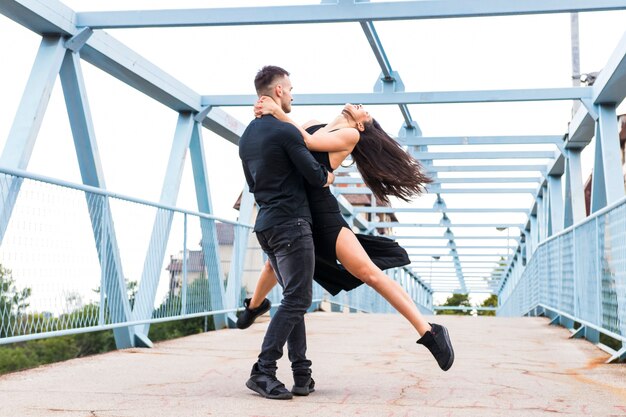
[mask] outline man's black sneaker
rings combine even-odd
[[[251,375],[249,379],[246,383],[246,386],[250,389],[269,399],[275,399],[284,400],[293,398],[293,394],[273,375],[259,373],[257,364],[255,364],[252,369]]]
[[[310,370],[307,372],[294,372],[294,384],[291,391],[294,395],[302,396],[306,396],[315,391],[315,382],[311,376]]]
[[[271,306],[269,299],[265,298],[262,303],[258,307],[254,309],[250,309],[249,306],[251,299],[247,297],[244,301],[244,305],[245,309],[238,318],[236,323],[236,327],[240,329],[245,329],[251,326],[257,318],[265,313],[270,310]]]
[[[447,371],[452,365],[454,361],[454,353],[447,329],[447,328],[441,325],[431,323],[431,330],[425,333],[416,343],[424,345],[431,353],[435,358],[439,366],[442,370]]]

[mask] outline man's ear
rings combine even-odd
[[[282,97],[283,93],[283,86],[281,84],[277,84],[275,87],[275,93],[278,98]]]

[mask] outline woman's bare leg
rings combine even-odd
[[[249,309],[254,309],[260,306],[263,301],[267,296],[272,289],[277,283],[276,276],[270,263],[267,260],[260,275],[249,305]]]
[[[400,285],[388,276],[373,263],[353,233],[348,228],[342,228],[337,239],[336,246],[337,258],[346,269],[353,275],[374,289],[381,295],[401,314],[406,318],[421,336],[432,328],[424,318],[417,308],[417,307]]]

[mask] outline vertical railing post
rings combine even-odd
[[[577,281],[577,274],[578,270],[577,266],[576,257],[577,250],[576,249],[576,236],[577,232],[576,228],[573,228],[572,232],[572,273],[573,275],[572,292],[574,300],[573,301],[573,312],[575,316],[580,316],[580,308],[577,291],[578,290]]]
[[[100,246],[100,251],[102,254],[102,261],[100,263],[101,268],[100,281],[100,294],[99,292],[100,299],[99,324],[104,326],[105,322],[106,299],[105,296],[105,283],[107,271],[107,263],[106,261],[107,257],[106,242],[104,230],[106,226],[105,224],[105,220],[108,216],[106,200],[106,196],[99,196],[97,197],[100,202],[100,211],[101,215],[100,220],[100,231],[101,229],[100,238],[98,243]]]
[[[187,255],[188,251],[187,247],[188,227],[188,217],[187,213],[184,213],[183,238],[183,248],[182,271],[181,296],[181,314],[184,316],[186,313],[187,297],[188,275],[187,277],[188,264]]]
[[[596,315],[596,325],[602,326],[602,258],[600,250],[600,242],[599,217],[594,218],[595,228],[596,261],[596,284],[597,292]],[[593,343],[599,343],[599,333],[593,329],[587,328],[585,331],[585,337]]]

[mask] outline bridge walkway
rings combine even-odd
[[[243,386],[259,349],[268,320],[264,319],[247,330],[221,330],[159,343],[152,349],[131,349],[68,361],[0,377],[0,416],[15,417],[44,416],[90,417],[231,416],[435,416],[492,416],[521,417],[544,416],[626,416],[626,364],[603,364],[609,356],[587,341],[569,338],[569,330],[550,325],[546,318],[520,318],[440,316],[430,318],[448,326],[456,348],[456,363],[448,373],[441,372],[425,349],[416,344],[410,328],[399,315],[351,314],[317,312],[307,316],[310,355],[318,390],[309,396],[286,401],[265,400]],[[290,387],[291,381],[288,361],[279,363],[279,377]]]

